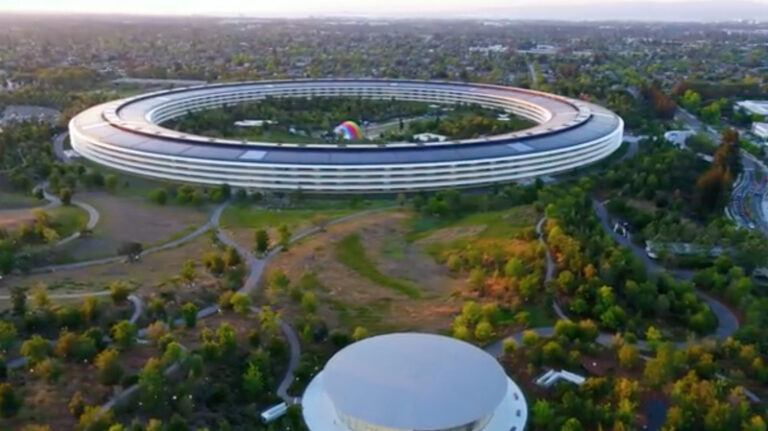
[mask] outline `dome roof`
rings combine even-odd
[[[369,424],[382,427],[407,430],[440,430],[469,424],[489,417],[501,403],[507,392],[508,378],[496,359],[480,349],[468,343],[444,336],[412,333],[397,333],[369,338],[351,345],[337,353],[327,364],[322,374],[322,383],[327,395],[339,414]]]

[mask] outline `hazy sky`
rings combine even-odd
[[[0,11],[68,13],[79,12],[106,13],[177,14],[210,14],[233,15],[242,14],[264,16],[285,16],[290,17],[314,15],[418,16],[433,16],[445,13],[454,14],[480,15],[482,11],[519,6],[533,6],[538,8],[564,4],[577,3],[572,0],[188,0],[0,0]],[[615,5],[619,3],[648,3],[651,8],[667,2],[681,3],[681,0],[579,0],[578,3],[603,3]],[[724,0],[709,0],[715,3],[728,3]],[[768,0],[756,0],[760,3],[765,3],[768,8]]]

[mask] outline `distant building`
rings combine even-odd
[[[243,120],[234,122],[235,127],[242,127],[246,128],[255,127],[262,127],[266,124],[267,125],[274,125],[278,123],[277,121],[269,120]]]
[[[541,55],[552,55],[557,54],[560,50],[558,47],[551,45],[540,44],[535,47],[525,50],[518,50],[519,53]]]
[[[507,51],[508,47],[498,44],[494,45],[486,46],[478,46],[470,47],[469,50],[470,52],[489,53],[503,53]]]
[[[768,123],[759,122],[755,122],[752,126],[751,132],[763,140],[763,141],[768,142]]]
[[[60,114],[58,110],[51,108],[27,105],[8,105],[0,116],[0,124],[8,124],[16,122],[33,121],[44,123],[54,124],[58,122]]]
[[[447,140],[447,136],[431,133],[421,133],[413,135],[413,139],[418,142],[442,142]]]
[[[745,101],[740,101],[735,104],[737,108],[747,113],[759,116],[764,118],[768,117],[768,100],[754,101],[756,100],[747,100]]]
[[[696,134],[695,132],[690,130],[673,130],[665,133],[664,138],[679,148],[685,148],[685,144],[688,138]]]

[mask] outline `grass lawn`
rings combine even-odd
[[[526,205],[504,210],[475,213],[456,219],[428,217],[414,217],[410,222],[410,231],[406,238],[410,243],[428,237],[437,230],[452,227],[486,226],[478,236],[488,238],[495,238],[508,237],[517,233],[520,229],[534,226],[538,216],[530,205]]]
[[[52,223],[60,237],[64,238],[83,229],[87,225],[88,219],[88,213],[80,208],[73,206],[60,206],[49,211],[52,217]]]
[[[229,228],[259,228],[278,227],[284,223],[291,230],[301,225],[311,223],[313,218],[319,216],[323,217],[328,221],[358,212],[374,206],[384,206],[379,201],[363,208],[351,208],[348,201],[317,200],[294,209],[275,210],[259,208],[252,206],[234,204],[227,207],[222,216],[222,226]]]
[[[19,193],[9,193],[11,192],[0,191],[0,210],[30,208],[45,205],[47,201],[37,199],[36,197]]]
[[[368,257],[361,242],[359,234],[351,234],[344,237],[341,241],[336,244],[335,251],[335,255],[338,261],[356,272],[362,276],[382,286],[388,287],[396,291],[415,299],[420,298],[421,294],[419,290],[409,282],[396,278],[390,277],[380,272],[373,261]]]

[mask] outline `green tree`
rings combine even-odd
[[[303,310],[307,313],[315,313],[317,306],[317,301],[316,297],[314,293],[310,291],[303,292],[301,299],[301,306]]]
[[[364,327],[360,326],[356,326],[352,334],[352,339],[356,341],[360,341],[368,336],[368,330]]]
[[[101,382],[106,385],[114,385],[119,383],[123,374],[123,370],[120,364],[118,350],[109,348],[98,354],[95,361],[95,365],[98,371],[98,375]]]
[[[287,251],[290,245],[291,237],[292,235],[287,225],[283,224],[278,228],[279,243],[283,251]]]
[[[573,417],[566,420],[561,429],[561,431],[581,431],[584,429],[579,420]]]
[[[195,268],[195,265],[193,261],[188,259],[184,262],[180,277],[187,285],[192,286],[197,276]]]
[[[83,414],[85,407],[85,402],[82,395],[81,391],[76,391],[72,396],[68,404],[68,408],[70,412],[75,418],[79,418]]]
[[[50,345],[46,340],[39,335],[34,335],[22,343],[20,350],[21,355],[28,359],[29,363],[34,365],[47,357],[50,351]]]
[[[196,305],[190,302],[186,302],[182,307],[181,311],[183,319],[187,328],[193,328],[196,326],[198,309]]]
[[[223,260],[224,260],[224,264],[226,268],[231,268],[235,267],[241,263],[241,258],[237,250],[233,246],[228,246],[225,250]]]
[[[159,205],[164,205],[167,203],[168,197],[167,191],[163,188],[159,188],[152,191],[149,195],[149,199],[153,202]]]
[[[15,286],[11,288],[11,298],[13,314],[18,315],[24,315],[27,310],[27,289],[22,287]]]
[[[106,176],[104,180],[104,184],[105,188],[111,192],[113,192],[117,189],[118,180],[117,176],[113,174],[110,174]]]
[[[633,368],[637,364],[639,356],[638,350],[635,346],[628,344],[624,344],[617,350],[617,356],[620,366],[627,368]]]
[[[73,193],[72,189],[65,187],[64,187],[59,190],[59,197],[62,203],[67,206],[71,204]]]
[[[258,400],[259,396],[261,395],[264,388],[264,379],[260,371],[253,362],[249,362],[248,367],[242,377],[242,386],[248,400],[252,402]]]
[[[0,323],[0,351],[6,351],[12,347],[15,343],[17,339],[18,332],[15,326],[12,322],[3,320]]]
[[[138,331],[135,325],[124,319],[113,326],[111,332],[114,341],[120,348],[126,349],[132,346],[135,342]]]
[[[166,379],[164,373],[163,364],[161,360],[153,357],[149,359],[140,372],[138,378],[138,384],[142,402],[150,411],[162,411],[165,405],[165,393],[167,385]]]
[[[493,336],[494,332],[493,327],[488,320],[483,319],[476,325],[474,333],[475,337],[478,341],[483,342],[487,341]]]
[[[204,265],[208,271],[212,274],[217,276],[222,274],[224,272],[225,266],[223,258],[217,253],[213,251],[204,254],[203,261]]]
[[[22,397],[18,395],[11,384],[7,383],[0,383],[0,415],[4,418],[10,418],[15,416],[21,408],[23,401]]]
[[[244,315],[250,312],[250,307],[252,302],[250,297],[246,294],[242,293],[236,293],[231,296],[230,301],[234,311],[239,314]]]
[[[534,404],[531,409],[531,420],[534,425],[538,427],[545,428],[552,424],[555,417],[555,413],[554,409],[548,401],[539,398]]]
[[[113,414],[110,409],[102,413],[100,406],[85,406],[82,414],[79,419],[77,429],[83,431],[107,431],[114,421]]]
[[[119,304],[123,302],[127,299],[130,294],[130,289],[124,282],[120,281],[113,281],[109,286],[110,296],[114,304]]]
[[[255,233],[255,241],[256,245],[255,247],[255,251],[262,254],[268,250],[269,246],[269,236],[267,231],[263,229],[258,229]]]

